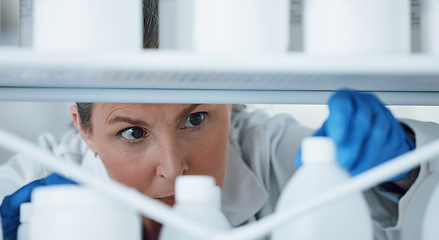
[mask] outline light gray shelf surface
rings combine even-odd
[[[377,93],[386,104],[402,105],[439,105],[439,58],[420,55],[404,56],[376,56],[314,57],[291,53],[282,55],[204,55],[187,52],[148,50],[136,53],[106,53],[38,52],[27,50],[2,49],[0,53],[0,100],[6,101],[87,101],[189,103],[195,102],[210,103],[306,103],[317,104],[326,103],[328,97],[334,90],[346,87],[361,91]]]

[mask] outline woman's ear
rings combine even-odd
[[[95,148],[94,143],[92,136],[91,130],[89,129],[84,129],[83,125],[82,125],[80,116],[76,105],[72,105],[70,108],[70,111],[75,125],[80,134],[83,139],[87,144],[92,151],[95,152]]]

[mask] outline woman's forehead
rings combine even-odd
[[[109,123],[112,122],[118,122],[118,119],[125,119],[129,118],[133,121],[141,119],[154,122],[159,119],[170,121],[176,120],[180,121],[182,117],[187,117],[187,114],[201,106],[200,104],[160,104],[138,103],[98,103],[94,111],[95,119],[101,122]]]
[[[167,104],[147,103],[97,103],[97,107],[101,109],[102,111],[111,112],[118,109],[135,109],[140,110],[142,109],[147,110],[168,109],[175,109],[184,108],[192,104]]]
[[[195,106],[195,104],[166,104],[144,103],[98,103],[96,109],[99,114],[109,115],[116,111],[121,112],[128,112],[148,114],[160,113],[162,114],[171,115],[174,113],[178,112],[191,106]]]
[[[97,103],[96,107],[93,111],[95,115],[107,118],[117,112],[119,114],[148,115],[150,116],[161,115],[172,117],[184,117],[180,115],[188,114],[192,111],[211,111],[218,110],[222,109],[228,111],[227,109],[231,109],[231,105],[227,104],[167,104],[145,103]]]
[[[130,112],[148,114],[155,114],[177,115],[188,110],[188,109],[193,110],[201,109],[202,108],[206,110],[225,109],[231,109],[231,104],[169,104],[147,103],[96,103],[93,112],[98,115],[105,115],[109,116],[116,111]]]

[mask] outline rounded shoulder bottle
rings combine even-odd
[[[294,219],[278,228],[273,231],[272,236],[272,240],[290,239],[315,240],[327,239],[348,240],[369,240],[373,239],[373,233],[371,220],[369,210],[361,192],[357,192],[334,202],[329,203],[322,207],[311,211],[302,216]],[[304,140],[302,144],[302,165],[296,172],[286,185],[277,203],[275,211],[283,211],[295,205],[308,200],[346,180],[349,178],[349,174],[339,166],[336,160],[336,148],[334,143],[331,139],[324,137],[309,137]]]
[[[196,175],[178,176],[175,185],[175,197],[176,202],[172,210],[188,218],[199,222],[211,227],[221,230],[226,230],[232,227],[220,209],[220,202],[221,196],[219,187],[215,185],[215,181],[213,177]],[[185,232],[170,226],[164,225],[162,228],[159,238],[161,240],[192,240],[194,237]]]

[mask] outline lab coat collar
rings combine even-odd
[[[265,189],[248,166],[247,166],[242,158],[236,150],[229,144],[228,153],[228,162],[226,174],[222,189],[222,210],[229,222],[235,227],[240,225],[255,216],[255,215],[267,202],[269,195]]]

